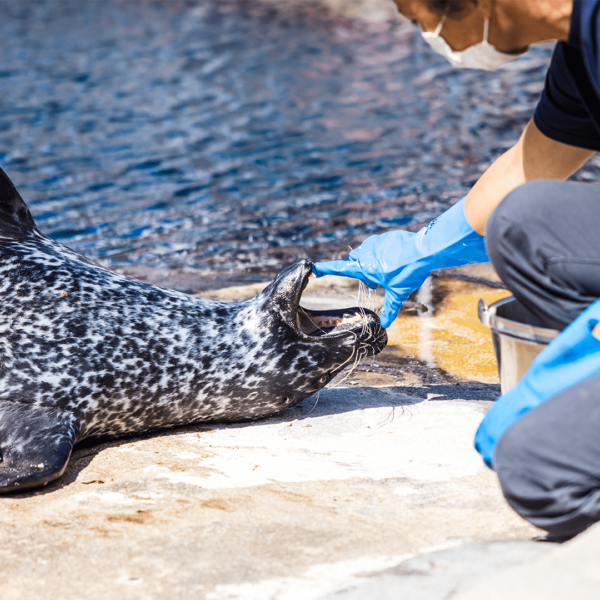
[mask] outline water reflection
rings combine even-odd
[[[536,49],[498,74],[455,71],[425,47],[417,34],[404,26],[366,25],[297,11],[268,9],[255,2],[204,0],[200,3],[56,0],[19,2],[0,0],[0,161],[26,197],[40,227],[52,237],[108,265],[179,267],[268,274],[305,255],[317,260],[343,254],[367,235],[426,222],[461,197],[491,160],[515,141],[537,100],[550,50]],[[595,178],[598,170],[594,163],[581,177]]]

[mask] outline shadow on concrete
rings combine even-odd
[[[476,383],[442,383],[416,386],[398,386],[370,387],[364,386],[324,388],[318,395],[314,395],[276,415],[260,420],[230,423],[224,422],[204,422],[160,430],[150,431],[140,435],[131,435],[109,440],[100,438],[87,439],[76,445],[72,454],[65,474],[56,481],[41,489],[10,495],[16,498],[25,498],[53,492],[75,481],[82,470],[87,467],[96,455],[104,449],[146,439],[188,433],[197,433],[209,430],[225,428],[244,428],[267,424],[282,423],[341,414],[352,411],[376,408],[390,408],[389,418],[395,418],[397,408],[403,413],[408,407],[427,401],[446,401],[477,402],[487,406],[500,395],[499,385]]]
[[[432,401],[463,401],[488,403],[497,399],[500,394],[500,385],[486,384],[441,383],[415,386],[352,387],[326,388],[318,395],[314,395],[293,407],[260,422],[279,422],[332,415],[362,409],[387,407],[392,408],[413,405],[427,400]],[[253,423],[242,424],[238,423],[233,426],[253,425]]]

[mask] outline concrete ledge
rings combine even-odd
[[[600,595],[600,525],[598,524],[575,538],[534,561],[528,561],[524,564],[498,573],[480,582],[467,592],[458,596],[455,600],[507,600],[530,600],[540,598],[547,600],[563,600],[570,598],[581,600],[597,600]]]
[[[510,567],[524,563],[528,563],[554,550],[554,545],[531,541],[511,541],[461,545],[453,548],[426,553],[409,559],[392,568],[372,577],[356,587],[323,597],[323,600],[396,600],[400,599],[421,600],[442,600],[456,597],[461,591],[472,587],[474,583],[484,579],[489,575]],[[493,598],[484,583],[485,590],[481,588],[477,600]],[[530,590],[529,600],[540,597]],[[497,596],[505,600],[513,597],[509,595]]]

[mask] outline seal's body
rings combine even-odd
[[[298,306],[312,267],[308,260],[285,269],[256,299],[238,304],[210,301],[151,285],[107,270],[43,235],[37,228],[29,211],[5,173],[0,168],[0,493],[43,485],[63,474],[74,444],[87,437],[115,436],[200,421],[257,419],[296,404],[320,389],[341,369],[358,358],[381,351],[387,340],[376,315],[361,308],[315,313]]]

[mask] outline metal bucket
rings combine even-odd
[[[486,301],[480,298],[478,306],[478,314],[480,322],[490,328],[498,367],[502,393],[504,394],[518,382],[525,373],[535,358],[560,332],[556,330],[542,327],[538,319],[533,315],[512,296],[493,303],[488,307]]]

